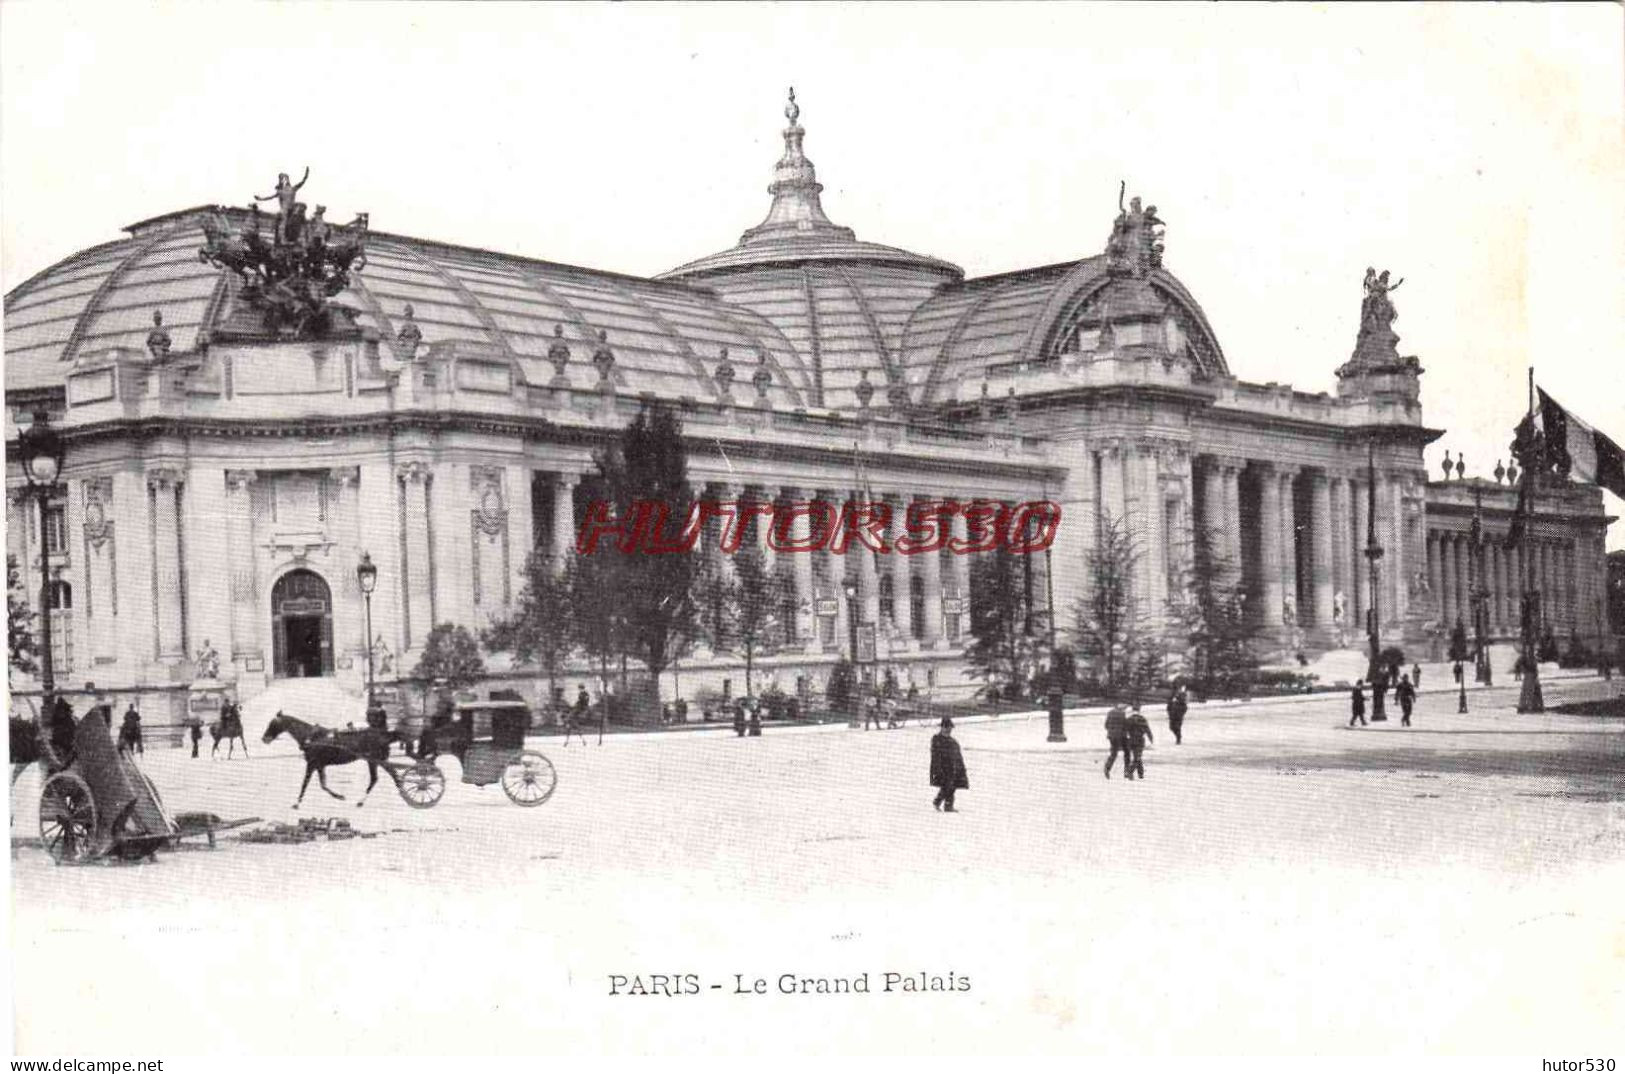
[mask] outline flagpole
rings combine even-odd
[[[1533,446],[1535,402],[1535,385],[1532,365],[1527,374],[1528,396],[1526,419],[1529,431],[1528,457],[1520,460],[1523,465],[1520,495],[1526,516],[1523,521],[1523,539],[1520,553],[1524,571],[1521,617],[1520,657],[1523,667],[1520,695],[1517,707],[1519,713],[1544,713],[1543,695],[1539,679],[1535,636],[1539,617],[1540,595],[1535,586],[1532,558],[1529,554],[1527,537],[1534,514],[1536,464],[1544,462],[1545,451],[1544,446],[1537,450]]]

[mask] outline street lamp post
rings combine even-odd
[[[42,407],[34,412],[32,425],[19,433],[19,455],[22,469],[31,494],[37,501],[39,532],[41,583],[40,610],[42,650],[41,671],[42,711],[46,711],[54,695],[54,674],[51,629],[51,584],[49,559],[48,518],[48,501],[62,470],[64,447],[60,433],[50,425],[47,412]]]
[[[1483,539],[1481,489],[1474,487],[1475,511],[1471,526],[1471,547],[1475,562],[1476,584],[1472,593],[1475,635],[1475,681],[1487,686],[1492,685],[1492,675],[1486,637],[1488,630],[1488,606],[1491,595],[1486,574],[1486,548]]]
[[[1380,638],[1380,563],[1385,549],[1376,541],[1376,492],[1373,444],[1368,443],[1368,525],[1367,544],[1364,554],[1369,561],[1370,597],[1367,613],[1367,626],[1370,661],[1368,677],[1372,685],[1373,702],[1372,717],[1373,722],[1386,720],[1382,687],[1379,680],[1381,643]]]
[[[371,619],[371,598],[377,581],[377,568],[370,558],[370,553],[363,552],[356,570],[358,583],[364,596],[367,666],[367,719],[370,726],[381,722],[377,717],[377,707],[374,695],[374,637]]]

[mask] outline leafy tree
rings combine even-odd
[[[1108,513],[1102,515],[1096,542],[1086,559],[1090,587],[1074,608],[1074,635],[1076,652],[1089,666],[1092,678],[1110,693],[1130,687],[1141,669],[1136,661],[1146,646],[1146,625],[1139,598],[1133,593],[1132,580],[1141,554],[1125,527]]]
[[[524,567],[525,580],[511,617],[494,622],[481,636],[487,651],[511,653],[518,664],[539,666],[547,678],[549,704],[555,695],[555,686],[574,643],[574,635],[568,585],[562,572],[543,550],[532,551]]]
[[[619,624],[614,632],[617,654],[634,654],[656,678],[692,637],[695,606],[693,595],[700,557],[693,553],[648,554],[644,549],[624,550],[608,541],[600,543],[593,559],[606,561],[605,575],[614,574],[612,590],[619,605]],[[670,407],[654,404],[644,408],[622,434],[618,443],[595,460],[615,516],[630,521],[634,504],[641,502],[663,505],[667,511],[665,536],[673,541],[686,522],[693,499],[687,483],[687,458],[680,422]]]
[[[414,672],[415,677],[425,680],[443,679],[450,688],[455,689],[471,686],[485,671],[484,661],[478,643],[472,633],[465,627],[446,622],[433,626],[425,642],[424,648]]]
[[[8,554],[6,564],[8,620],[8,684],[12,671],[31,675],[38,671],[39,648],[34,631],[34,619],[36,618],[23,591],[20,568],[14,555]]]
[[[826,700],[832,709],[849,713],[855,711],[855,705],[858,699],[858,677],[856,668],[850,659],[843,657],[832,667],[825,691]]]
[[[993,684],[1002,683],[1011,689],[1003,692],[1008,696],[1021,690],[1040,662],[1048,641],[1033,633],[1033,614],[1023,575],[1025,565],[1014,555],[1001,550],[978,555],[970,565],[970,632],[972,640],[965,653],[971,675]]]
[[[1181,590],[1168,602],[1172,647],[1185,653],[1185,672],[1206,696],[1241,689],[1257,671],[1259,661],[1252,644],[1257,629],[1247,614],[1247,593],[1241,584],[1226,580],[1237,576],[1232,564],[1218,553],[1221,543],[1211,531],[1200,527],[1193,532],[1192,554],[1185,569]]]
[[[781,617],[785,605],[786,589],[782,578],[770,570],[759,548],[748,544],[733,559],[734,570],[732,580],[721,584],[722,606],[725,621],[722,633],[745,659],[747,694],[753,694],[753,666],[758,653],[772,653],[783,636]]]
[[[624,572],[619,569],[624,560],[605,554],[574,556],[568,561],[564,579],[571,641],[599,666],[600,688],[607,690],[609,663],[622,651],[623,623],[621,590],[626,580]]]

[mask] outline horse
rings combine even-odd
[[[219,719],[208,724],[213,743],[211,754],[211,760],[216,756],[219,743],[223,740],[228,741],[228,760],[234,756],[235,744],[240,740],[244,746],[245,759],[248,754],[240,711],[233,706],[225,708]]]
[[[312,775],[316,775],[322,790],[342,801],[345,796],[330,789],[326,783],[325,770],[329,766],[346,764],[359,760],[365,761],[369,770],[369,783],[356,807],[361,807],[376,784],[380,766],[399,787],[399,775],[387,762],[390,744],[403,740],[399,733],[369,727],[336,731],[287,715],[279,710],[267,726],[262,742],[269,744],[285,731],[300,747],[306,762],[306,770],[298,798],[292,807],[298,810]]]

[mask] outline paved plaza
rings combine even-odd
[[[681,1048],[835,1050],[910,1039],[926,1050],[1532,1051],[1597,1043],[1620,1008],[1625,925],[1625,722],[1598,717],[1516,715],[1514,685],[1470,692],[1472,713],[1457,715],[1455,693],[1424,692],[1412,728],[1348,729],[1345,697],[1194,707],[1176,747],[1159,709],[1144,782],[1102,778],[1105,747],[1097,713],[1071,716],[1065,745],[1048,744],[1038,715],[967,721],[957,729],[971,777],[957,816],[933,813],[926,778],[929,729],[770,731],[758,740],[711,732],[611,737],[603,746],[535,739],[559,769],[559,792],[540,809],[518,809],[497,789],[452,783],[437,809],[411,811],[384,780],[358,811],[364,768],[332,771],[338,803],[311,787],[302,814],[347,817],[379,838],[292,846],[223,843],[221,850],[166,852],[154,866],[55,868],[40,850],[17,844],[12,855],[19,1049],[73,1036],[80,1051],[194,1048],[331,1051],[337,1045],[410,1051],[619,1048],[632,1026]],[[288,821],[303,768],[291,747],[251,740],[250,760],[191,760],[183,750],[151,749],[143,760],[171,808]],[[876,994],[885,974],[969,978],[967,992],[786,997],[778,979],[869,976]],[[610,997],[610,976],[697,975],[698,996]],[[152,1013],[147,1042],[84,1020],[84,1004],[137,1002]],[[34,834],[38,775],[27,772],[13,790],[14,836]],[[1621,685],[1587,678],[1548,683],[1548,703],[1619,694]],[[81,992],[30,991],[31,980],[63,987],[62,965],[83,966]],[[736,976],[768,981],[768,996],[736,995]],[[291,1032],[307,1016],[323,1019],[317,1036]]]

